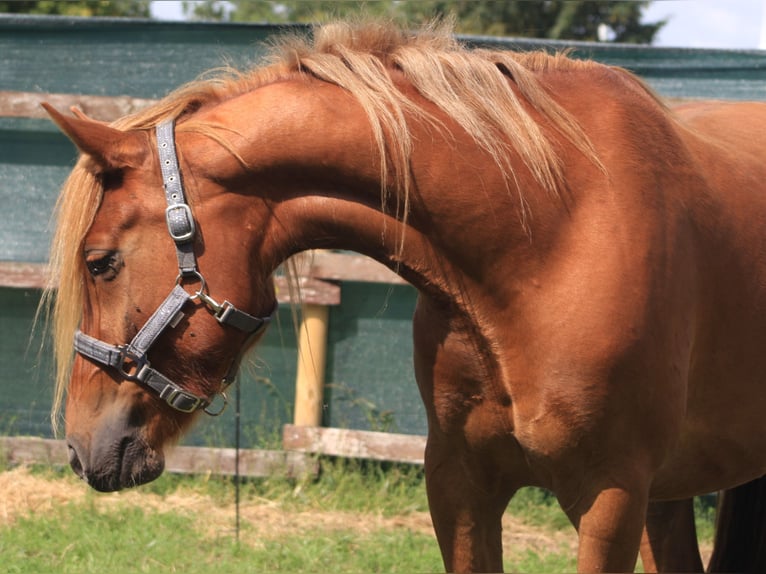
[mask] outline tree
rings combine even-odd
[[[403,16],[396,6],[398,2],[390,0],[368,2],[357,0],[288,0],[276,2],[268,0],[237,0],[231,1],[207,0],[201,3],[195,4],[184,2],[187,14],[197,19],[226,19],[239,22],[266,22],[273,23],[304,22],[313,23],[360,14],[372,16],[388,16],[392,17]]]
[[[636,43],[650,43],[665,21],[650,23],[641,23],[642,13],[651,2],[646,1],[566,0],[530,1],[452,0],[425,0],[420,2],[405,3],[403,7],[411,18],[420,19],[430,16],[454,13],[457,17],[457,31],[462,33],[592,41],[599,41],[599,29],[606,25],[611,32],[609,41]]]
[[[12,1],[0,1],[0,13],[47,15],[82,16],[139,17],[146,18],[150,16],[149,8],[150,0],[83,0],[71,1],[49,0],[26,0]]]
[[[311,2],[300,0],[283,0],[279,2],[240,0],[225,2],[218,0],[208,0],[195,8],[188,6],[196,17],[220,19],[226,16],[235,21],[302,22],[321,22],[330,18],[361,14],[382,15],[412,23],[416,23],[453,14],[457,22],[456,29],[458,33],[594,41],[599,40],[600,32],[607,30],[609,41],[650,44],[658,31],[667,22],[642,23],[641,18],[650,1],[600,0],[546,0],[532,1],[510,0],[432,0],[404,1],[386,0],[367,2],[347,0],[337,1],[318,0]]]

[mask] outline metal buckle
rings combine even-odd
[[[187,413],[191,413],[198,409],[205,402],[204,399],[195,396],[177,387],[173,387],[168,385],[158,396],[167,403],[172,408],[181,412]]]
[[[194,237],[196,229],[192,213],[188,204],[183,203],[168,205],[165,212],[166,220],[169,233],[172,239],[177,243],[183,243],[189,241]]]
[[[145,380],[150,364],[147,358],[146,354],[140,355],[134,354],[128,346],[118,346],[119,354],[119,363],[116,368],[122,376],[127,380],[143,382]]]

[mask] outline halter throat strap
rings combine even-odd
[[[221,414],[227,404],[225,390],[235,380],[242,354],[238,353],[222,381],[219,392],[224,402],[219,411],[210,411],[211,400],[188,392],[152,367],[148,357],[149,349],[167,329],[175,327],[184,316],[183,307],[190,301],[198,298],[220,323],[246,333],[247,341],[267,328],[277,310],[277,304],[267,317],[255,317],[237,308],[227,300],[220,304],[207,293],[206,282],[198,269],[194,246],[196,227],[191,209],[186,201],[175,147],[173,119],[156,126],[156,133],[160,164],[167,207],[165,212],[168,231],[175,244],[179,270],[177,283],[166,298],[129,343],[121,345],[113,345],[77,331],[74,340],[75,351],[97,363],[115,369],[122,378],[141,384],[154,392],[171,407],[181,412],[190,413],[200,409],[211,415]],[[191,296],[181,285],[189,278],[199,281],[199,289]]]

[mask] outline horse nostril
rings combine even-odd
[[[68,450],[69,464],[76,475],[82,479],[84,479],[84,470],[80,459],[74,446],[70,443],[67,444]]]

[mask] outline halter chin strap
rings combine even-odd
[[[156,135],[167,206],[166,219],[169,233],[175,244],[179,270],[177,283],[168,296],[129,343],[121,345],[113,345],[85,334],[78,330],[75,334],[74,345],[76,352],[102,365],[115,369],[123,379],[137,382],[152,390],[171,407],[181,412],[190,413],[200,409],[211,415],[221,414],[227,405],[225,390],[235,380],[242,354],[236,357],[222,381],[219,392],[224,402],[219,410],[213,412],[208,408],[213,400],[188,392],[153,368],[148,359],[148,351],[166,329],[175,327],[184,316],[182,309],[190,300],[199,299],[221,324],[235,328],[247,334],[249,339],[264,330],[270,323],[277,310],[277,304],[268,317],[256,317],[238,309],[228,301],[219,304],[207,294],[206,283],[198,269],[193,247],[196,234],[196,227],[191,210],[185,198],[174,142],[174,122],[170,120],[157,126]],[[192,296],[181,286],[185,279],[193,279],[199,282],[199,288]]]

